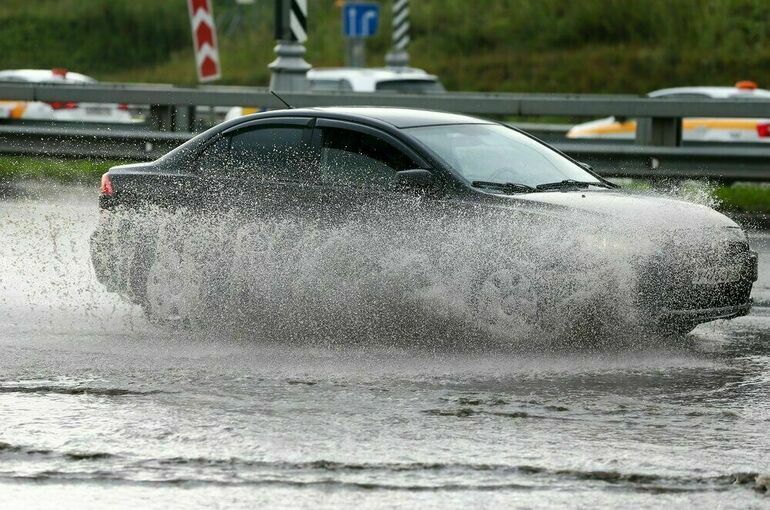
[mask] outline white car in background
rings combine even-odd
[[[360,68],[340,67],[338,68],[315,68],[308,71],[307,76],[310,86],[310,90],[316,92],[372,92],[424,94],[444,93],[445,89],[437,76],[432,75],[421,69],[408,67],[390,68],[386,67],[376,68]],[[225,121],[244,115],[264,111],[264,108],[250,107],[233,107],[228,111]]]
[[[50,102],[13,100],[0,100],[0,120],[70,121],[76,122],[130,123],[135,122],[128,110],[128,106],[124,104],[92,103],[81,103],[69,101],[54,101]],[[0,70],[0,83],[34,83],[57,84],[96,84],[96,80],[88,76],[63,69],[42,70],[37,69]]]
[[[362,92],[391,92],[417,94],[425,94],[446,92],[437,76],[429,74],[421,69],[405,67],[401,68],[342,68],[321,68],[308,71],[307,76],[312,91],[339,91]]]
[[[747,142],[770,142],[770,119],[739,118],[683,118],[682,123],[682,141]],[[646,96],[653,98],[673,98],[692,99],[703,98],[724,99],[733,98],[770,100],[770,91],[758,88],[755,83],[748,81],[740,81],[733,87],[682,87],[662,89],[651,92]],[[631,119],[620,119],[613,116],[576,125],[568,131],[566,136],[573,139],[584,138],[630,140],[635,139],[636,121]]]

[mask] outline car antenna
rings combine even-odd
[[[270,93],[274,96],[285,105],[288,109],[293,109],[294,107],[292,106],[286,101],[276,92],[274,90],[270,90]]]

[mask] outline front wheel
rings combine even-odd
[[[474,294],[474,308],[476,318],[482,326],[500,333],[520,335],[530,333],[536,326],[538,321],[539,303],[538,291],[533,283],[524,266],[514,267],[494,270],[478,281]]]

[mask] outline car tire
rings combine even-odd
[[[523,264],[516,264],[511,267],[501,268],[486,272],[483,277],[477,279],[472,290],[472,299],[474,318],[482,328],[500,334],[520,336],[525,336],[533,331],[538,325],[540,301],[537,289],[533,282],[527,266]]]
[[[128,297],[131,301],[144,307],[146,303],[146,295],[147,277],[149,269],[155,257],[155,241],[153,237],[146,234],[137,237],[137,241],[132,248],[133,251],[130,263],[127,269],[128,273],[126,283],[126,289]]]
[[[195,328],[202,322],[204,302],[203,287],[203,273],[196,265],[194,258],[187,252],[182,239],[170,239],[160,236],[152,251],[152,257],[143,264],[144,274],[139,273],[135,279],[136,285],[141,285],[144,291],[142,305],[148,320],[157,325],[188,328]]]

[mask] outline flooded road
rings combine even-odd
[[[362,505],[366,507],[601,506],[659,507],[667,504],[733,508],[770,506],[770,499],[770,411],[770,233],[752,233],[751,246],[760,253],[760,280],[753,291],[757,305],[749,317],[701,326],[686,338],[655,346],[638,345],[613,352],[590,350],[537,354],[478,354],[379,345],[322,347],[285,344],[281,338],[232,337],[223,333],[194,334],[158,329],[146,322],[140,309],[104,291],[96,281],[88,257],[88,237],[98,219],[93,193],[77,188],[22,190],[0,200],[0,508],[79,508],[135,505],[142,508],[193,507],[324,507]]]

